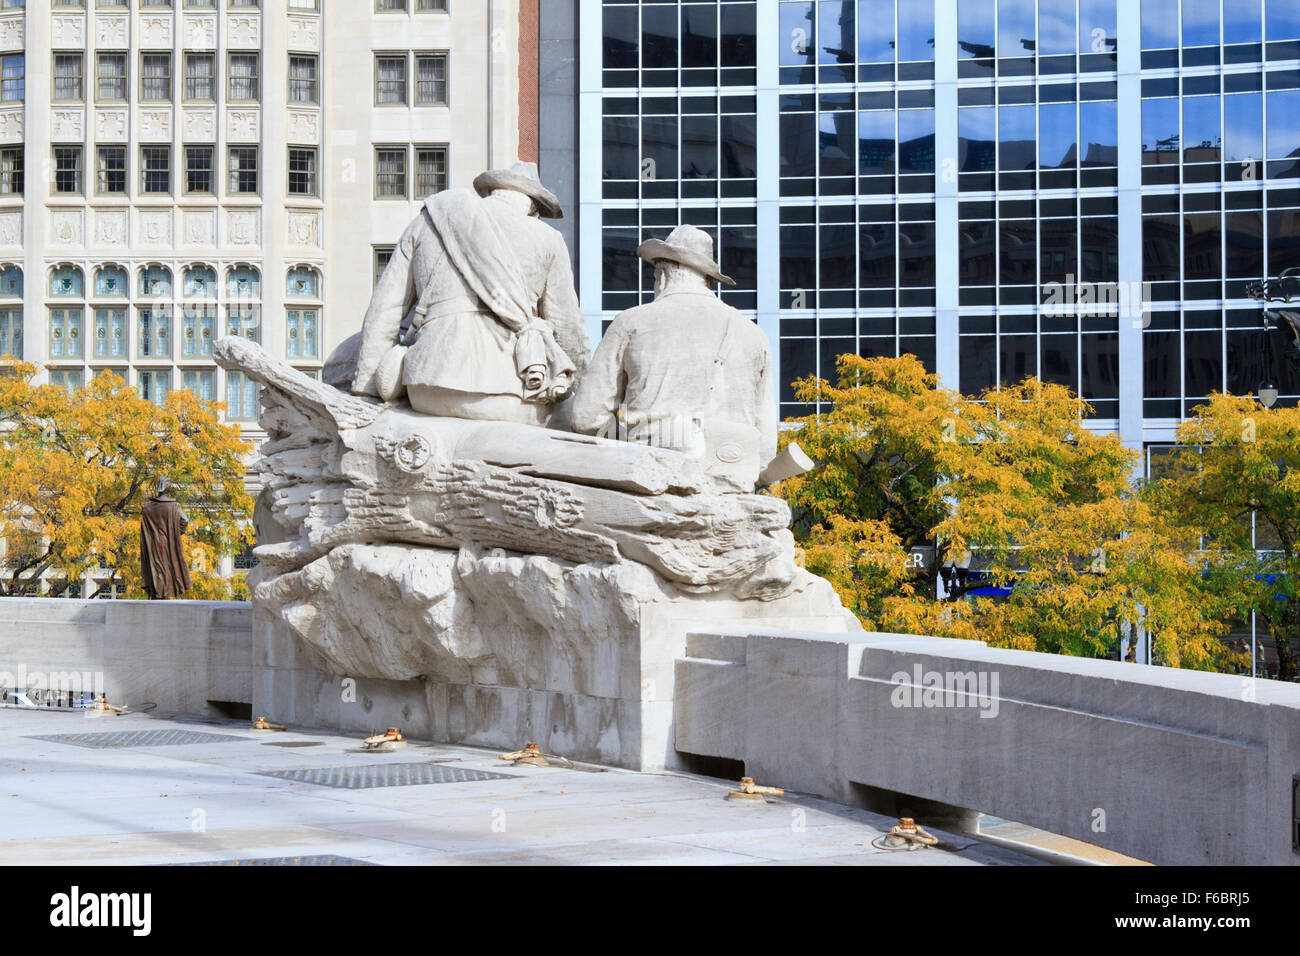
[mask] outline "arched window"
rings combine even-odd
[[[241,266],[229,270],[227,277],[227,296],[232,299],[260,299],[260,274],[257,269],[246,266]]]
[[[295,297],[318,298],[319,280],[317,271],[309,267],[297,267],[288,273],[286,293],[288,297]]]
[[[216,275],[214,270],[208,267],[198,266],[191,266],[185,272],[184,287],[184,295],[188,298],[214,298],[216,294]]]
[[[124,269],[112,266],[106,266],[98,269],[95,278],[95,295],[103,297],[125,297],[127,293],[127,275]]]
[[[21,268],[11,265],[0,269],[0,296],[9,297],[21,297],[23,293],[23,274]]]
[[[151,297],[170,297],[172,290],[172,272],[164,266],[152,265],[144,268],[140,271],[140,295]]]
[[[82,297],[84,288],[82,271],[74,266],[65,266],[54,269],[51,278],[51,296],[64,297]]]

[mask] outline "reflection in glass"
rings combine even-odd
[[[1118,217],[1088,217],[1081,220],[1081,251],[1080,276],[1082,281],[1095,282],[1118,282]]]
[[[1031,220],[1004,220],[999,223],[1000,242],[999,259],[999,281],[1001,285],[1031,285],[1036,283],[1037,256],[1036,251],[1035,222]]]
[[[1264,262],[1263,217],[1261,211],[1238,211],[1227,213],[1225,217],[1225,247],[1226,251],[1225,274],[1231,278],[1262,278]]]
[[[1175,99],[1145,99],[1142,104],[1143,164],[1176,164],[1178,160],[1179,137],[1179,101]]]
[[[1283,90],[1268,93],[1267,110],[1268,117],[1267,130],[1267,155],[1271,158],[1282,158],[1300,155],[1300,90]]]
[[[1141,0],[1141,41],[1143,50],[1165,49],[1178,48],[1179,5],[1178,0]]]
[[[1116,0],[1079,0],[1079,41],[1081,53],[1114,53],[1116,49],[1117,20],[1116,15]]]
[[[683,6],[681,12],[681,58],[683,67],[713,67],[717,65],[717,12],[713,7],[699,6]]]
[[[892,174],[894,170],[895,135],[894,124],[895,114],[891,111],[862,111],[858,115],[859,149],[859,172],[866,175]]]
[[[1217,280],[1222,276],[1220,216],[1217,212],[1189,214],[1184,217],[1184,279],[1189,280]]]
[[[855,170],[855,145],[856,133],[855,124],[856,114],[851,112],[820,113],[819,122],[819,132],[820,176],[842,176],[853,175]]]
[[[904,287],[933,287],[935,283],[935,223],[910,222],[899,224],[899,286]]]
[[[810,1],[802,3],[780,3],[780,66],[800,66],[812,64],[814,60],[815,32],[813,22],[813,5]]]
[[[929,3],[919,3],[908,0],[898,11],[898,57],[900,61],[928,61],[934,59],[934,5]]]
[[[959,171],[964,172],[993,171],[996,164],[996,116],[994,107],[959,107]]]
[[[605,69],[618,68],[636,69],[638,65],[638,50],[637,11],[635,7],[607,7],[603,10],[603,65]]]
[[[1228,44],[1260,42],[1262,36],[1261,17],[1261,9],[1259,0],[1223,0],[1223,43]]]
[[[681,122],[682,126],[681,175],[682,179],[715,178],[717,171],[717,119],[713,116],[683,116]]]
[[[1300,6],[1293,0],[1266,0],[1266,39],[1271,42],[1300,39]]]
[[[676,68],[678,64],[678,22],[676,9],[672,7],[659,7],[646,5],[641,10],[642,25],[641,40],[642,67],[646,69],[657,68]]]
[[[934,112],[930,110],[899,110],[898,117],[899,169],[901,173],[918,172],[933,172],[935,168],[935,138]]]
[[[895,59],[894,0],[858,0],[858,61],[864,63],[892,63]]]
[[[999,0],[998,9],[998,31],[997,46],[999,55],[1003,57],[1013,57],[1033,55],[1035,51],[1035,13],[1033,0]]]
[[[1183,97],[1183,132],[1182,139],[1184,162],[1209,162],[1218,161],[1220,157],[1220,98],[1216,95]]]
[[[819,52],[818,61],[822,63],[852,63],[855,55],[855,20],[853,3],[840,0],[823,0],[819,5]]]
[[[1076,109],[1074,103],[1040,104],[1039,111],[1039,168],[1074,168],[1077,159],[1076,126]]]
[[[998,112],[1000,156],[999,169],[1003,171],[1034,169],[1036,164],[1035,108],[1031,105],[1000,106]]]
[[[723,67],[753,67],[756,63],[756,13],[754,4],[725,4],[721,11],[721,54]]]
[[[780,176],[785,177],[807,177],[815,175],[814,130],[814,114],[782,114],[780,118]]]
[[[820,289],[840,289],[856,287],[856,267],[855,228],[852,224],[823,225],[820,230]]]
[[[642,170],[645,177],[654,180],[672,179],[678,167],[678,130],[676,117],[642,117]]]
[[[1180,230],[1178,214],[1143,215],[1143,280],[1147,282],[1177,281],[1179,277],[1180,253]]]
[[[959,268],[960,286],[967,287],[991,286],[996,284],[996,238],[995,223],[990,221],[960,222],[959,231]]]
[[[1117,102],[1113,101],[1091,101],[1080,104],[1080,141],[1083,145],[1081,162],[1084,167],[1112,167],[1117,165],[1118,153]]]
[[[861,288],[890,289],[895,288],[895,225],[891,223],[872,223],[859,226],[859,284]]]
[[[782,226],[780,230],[780,280],[782,289],[811,289],[816,287],[816,228],[809,226]]]
[[[1076,8],[1075,0],[1038,0],[1038,43],[1037,52],[1041,55],[1057,55],[1072,54],[1076,52]]]
[[[629,117],[604,117],[603,122],[603,179],[630,180],[638,179],[638,121],[636,116]]]
[[[1259,92],[1247,93],[1224,96],[1224,159],[1228,162],[1258,161],[1263,155],[1262,98]]]
[[[958,0],[958,43],[962,57],[989,58],[995,56],[995,7],[994,0]]]
[[[722,150],[722,178],[754,178],[756,174],[756,121],[753,115],[724,115],[721,120]]]
[[[1184,47],[1219,45],[1219,0],[1182,0],[1182,42]]]
[[[1088,399],[1118,399],[1119,362],[1118,347],[1118,335],[1114,333],[1087,334],[1080,337],[1081,353],[1081,394]]]
[[[1058,282],[1063,283],[1078,275],[1076,246],[1077,238],[1077,224],[1075,219],[1045,219],[1040,221],[1040,282]]]

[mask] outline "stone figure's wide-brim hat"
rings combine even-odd
[[[541,217],[554,219],[563,218],[563,214],[558,198],[541,184],[536,163],[518,162],[508,170],[501,169],[487,171],[481,174],[474,180],[473,185],[479,196],[487,197],[494,189],[510,189],[526,194],[533,199]]]
[[[637,256],[652,263],[661,260],[668,260],[685,265],[716,281],[735,286],[735,281],[721,272],[718,264],[713,257],[713,239],[705,232],[687,223],[675,228],[665,240],[653,239],[646,240],[637,249]]]

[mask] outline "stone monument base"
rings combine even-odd
[[[689,593],[638,564],[577,564],[543,556],[355,544],[342,546],[298,572],[255,587],[253,712],[276,722],[365,733],[396,725],[409,737],[513,751],[535,741],[543,751],[575,760],[639,770],[681,767],[674,745],[673,702],[675,661],[685,656],[687,635],[695,628],[744,623],[801,631],[834,632],[861,630],[826,581],[801,571],[800,588],[775,601],[753,601],[718,593]]]

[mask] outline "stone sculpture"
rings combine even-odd
[[[581,378],[586,350],[563,241],[552,243],[497,191],[503,184],[549,216],[560,211],[527,166],[479,178],[479,197],[427,203],[374,293],[360,347],[331,359],[334,382],[352,381],[354,392],[309,378],[242,338],[223,337],[214,348],[218,363],[262,383],[260,422],[269,436],[257,463],[259,566],[248,579],[265,641],[301,641],[315,670],[293,670],[256,710],[271,713],[291,699],[298,712],[279,717],[361,728],[372,718],[339,709],[326,689],[329,674],[387,682],[384,700],[403,700],[403,726],[422,727],[427,736],[490,745],[535,741],[551,752],[635,767],[671,764],[672,668],[690,622],[747,620],[812,630],[858,628],[827,583],[797,566],[786,503],[755,491],[755,476],[775,446],[775,420],[766,404],[767,344],[750,324],[668,265],[650,322],[634,317],[646,351],[602,346],[605,367],[589,388]],[[710,349],[722,360],[721,399],[675,409],[700,422],[705,446],[638,444],[656,409],[631,379],[613,395],[624,361],[673,351],[652,341],[674,333],[676,302],[709,321]],[[575,375],[588,431],[611,402],[639,409],[632,441],[540,427]],[[693,232],[678,229],[668,244],[647,246],[644,253],[688,268],[712,257]],[[517,217],[519,255],[503,259],[494,231],[466,228],[486,216]],[[501,277],[507,298],[499,301],[470,278],[489,273]],[[729,440],[744,450],[742,471],[716,454]],[[393,351],[402,325],[413,344],[408,352]],[[451,288],[458,304],[420,311],[422,305],[446,301]],[[401,364],[400,379],[384,364]]]
[[[617,315],[601,341],[573,401],[571,416],[573,430],[597,435],[616,432],[627,440],[675,448],[704,458],[708,468],[738,491],[753,491],[761,469],[776,456],[777,435],[770,353],[766,336],[750,320],[715,296],[710,285],[717,281],[734,285],[713,259],[713,242],[708,234],[689,224],[675,228],[666,240],[649,239],[638,248],[638,255],[655,265],[655,300]]]

